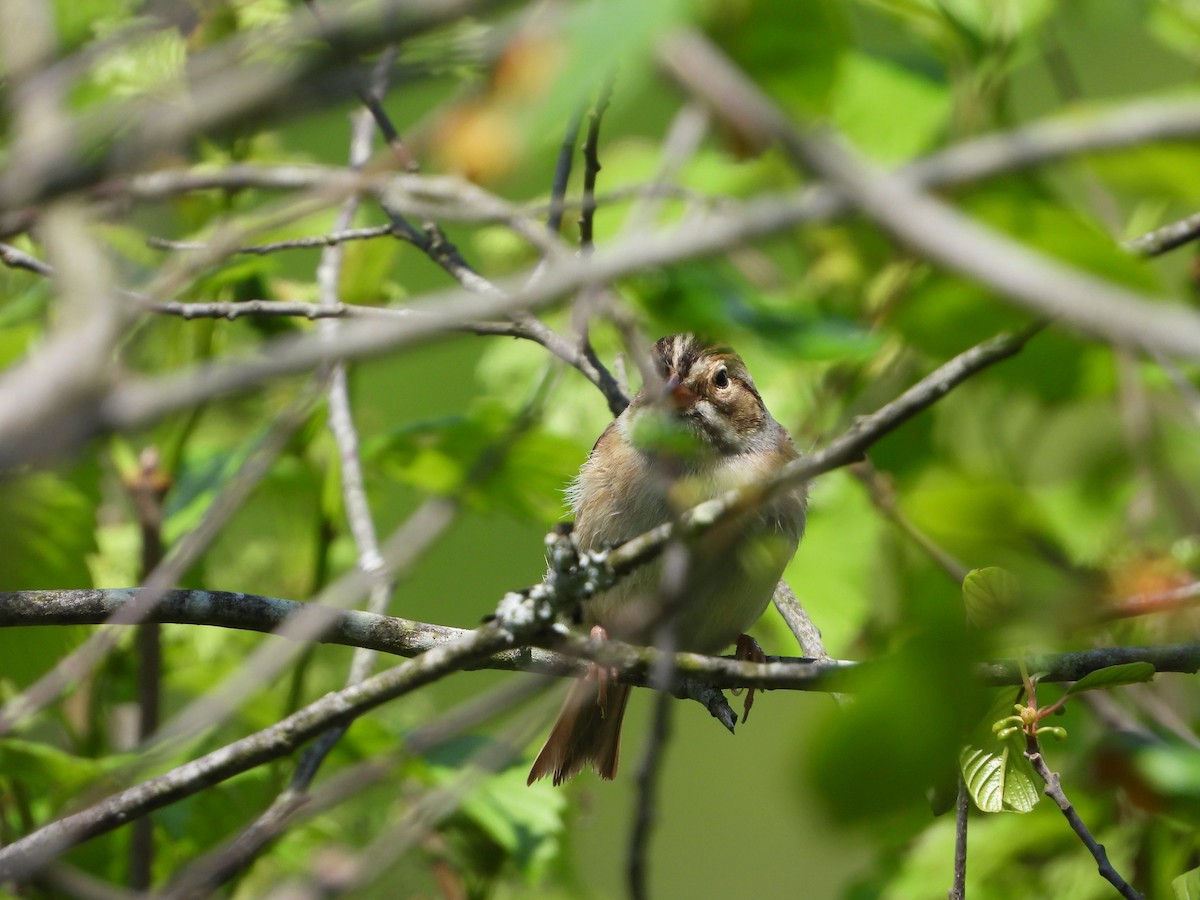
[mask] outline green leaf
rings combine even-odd
[[[0,741],[0,770],[17,778],[28,795],[44,799],[65,798],[80,790],[95,787],[109,771],[115,770],[120,762],[116,757],[98,760],[73,755],[47,744],[12,738]]]
[[[836,126],[872,159],[883,163],[898,163],[927,149],[944,128],[951,106],[948,87],[916,74],[891,62],[858,52],[847,55],[840,68],[840,75],[831,113]]]
[[[87,559],[96,552],[94,500],[87,495],[89,488],[52,473],[42,472],[0,480],[0,510],[3,514],[3,539],[0,543],[0,590],[26,590],[67,587],[84,589],[93,585]],[[23,686],[47,670],[55,660],[81,642],[88,631],[81,627],[0,629],[0,677]]]
[[[1136,754],[1136,766],[1138,771],[1157,792],[1163,795],[1182,798],[1200,798],[1200,756],[1192,747],[1172,744],[1146,747]]]
[[[819,727],[811,756],[810,784],[825,802],[827,814],[844,821],[872,821],[904,809],[925,808],[927,787],[953,772],[963,737],[979,712],[982,698],[969,674],[975,648],[960,618],[951,622],[949,615],[912,640],[896,654],[877,660],[855,680],[855,701]]]
[[[995,723],[1014,714],[1014,701],[1021,695],[1017,688],[1003,688],[995,692],[991,706],[973,730],[959,752],[958,765],[973,801],[980,810],[987,812],[1029,812],[1041,797],[1039,786],[1040,782],[1024,754],[1024,740],[1021,732],[1014,733],[1003,739],[997,739],[994,729]]]
[[[1016,577],[1007,570],[997,566],[971,570],[964,579],[962,588],[964,605],[968,621],[975,626],[993,625],[1005,620],[1017,606],[1018,586]]]
[[[1021,735],[1014,735],[1002,741],[993,741],[991,747],[964,746],[959,755],[960,768],[969,793],[976,806],[983,812],[1008,812],[1026,813],[1031,811],[1040,799],[1041,793],[1037,786],[1038,778],[1031,764],[1024,755]]]
[[[837,79],[839,61],[846,48],[850,27],[843,5],[829,0],[808,0],[800,4],[788,0],[761,0],[749,3],[714,4],[716,11],[711,30],[733,59],[771,95],[789,110],[810,113],[826,110]]]
[[[1070,695],[1086,691],[1151,681],[1156,671],[1152,663],[1139,661],[1102,668],[1089,673],[1069,687],[1066,693]]]
[[[563,816],[568,805],[565,794],[544,782],[527,787],[525,769],[521,766],[510,766],[483,781],[463,798],[457,815],[467,819],[500,848],[521,874],[531,881],[538,880],[557,853],[564,826]],[[473,759],[488,752],[490,739],[480,736],[465,736],[448,743],[429,754],[431,780],[436,784],[447,787],[455,784],[471,766]]]
[[[1200,900],[1200,867],[1190,870],[1175,878],[1172,882],[1172,889],[1175,900]]]
[[[559,518],[562,512],[562,489],[577,472],[582,459],[578,445],[536,428],[511,440],[511,415],[499,403],[487,401],[478,403],[469,417],[456,417],[397,429],[365,445],[362,458],[382,468],[388,476],[433,494],[461,495],[476,509],[503,509],[520,517],[545,523]],[[483,479],[473,474],[483,455],[498,453],[498,464],[490,465]]]

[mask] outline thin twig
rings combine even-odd
[[[325,234],[236,247],[231,250],[231,254],[250,255],[266,255],[286,250],[324,248],[353,241],[367,240],[390,235],[404,239],[408,238],[406,234],[395,229],[392,224],[365,227],[337,229]],[[173,240],[157,237],[149,237],[146,242],[151,248],[178,251],[197,251],[209,249],[209,245],[203,242]]]
[[[958,778],[955,817],[955,848],[953,881],[947,895],[949,900],[965,900],[966,896],[965,882],[966,878],[968,823],[968,816],[971,803],[965,780],[960,772]]]
[[[581,124],[583,113],[581,109],[573,113],[569,121],[557,156],[551,188],[547,218],[547,231],[556,236],[560,233],[561,225],[565,209],[565,198],[574,160],[575,146]]]
[[[659,587],[659,594],[664,612],[654,630],[652,644],[662,652],[651,671],[651,682],[659,692],[655,703],[652,725],[636,777],[636,801],[629,841],[627,876],[631,898],[643,900],[648,897],[647,866],[651,833],[655,824],[656,816],[658,782],[666,746],[669,739],[673,707],[668,692],[677,679],[674,653],[678,645],[678,626],[685,581],[690,564],[690,554],[687,546],[674,541],[665,551]]]
[[[867,461],[848,468],[849,472],[865,487],[874,507],[898,528],[914,543],[956,584],[961,584],[969,572],[967,567],[913,524],[898,506],[892,484]]]
[[[51,276],[53,270],[51,266],[9,244],[0,243],[0,262],[11,268],[22,269],[47,277]]]
[[[782,579],[777,585],[773,595],[774,604],[795,637],[805,657],[820,660],[831,659],[823,643],[821,632],[812,621],[788,584]]]
[[[1057,804],[1073,830],[1096,861],[1099,874],[1109,882],[1127,900],[1143,900],[1143,895],[1137,891],[1118,873],[1109,860],[1104,846],[1094,838],[1063,791],[1058,773],[1051,771],[1043,758],[1037,737],[1027,733],[1025,754],[1045,784],[1044,793]]]
[[[611,100],[615,76],[609,75],[602,86],[595,105],[588,115],[588,126],[583,148],[584,169],[583,180],[583,199],[581,213],[579,220],[580,252],[586,255],[594,249],[594,218],[596,209],[595,194],[596,181],[601,167],[598,150],[600,129],[603,116]]]
[[[129,479],[126,486],[134,505],[141,535],[141,556],[140,579],[145,582],[162,562],[164,553],[162,529],[164,518],[163,502],[170,485],[170,476],[160,468],[158,451],[151,446],[142,451],[136,470]],[[135,743],[146,742],[159,726],[162,666],[161,626],[153,621],[136,626],[135,645],[137,671],[138,719]],[[129,852],[130,863],[129,886],[134,890],[145,890],[150,888],[154,855],[154,821],[148,815],[133,822]]]
[[[642,761],[636,776],[637,803],[635,807],[634,822],[631,831],[627,870],[627,879],[631,898],[635,900],[645,900],[649,895],[647,883],[650,835],[655,821],[657,788],[665,747],[670,735],[673,706],[669,695],[661,692],[656,699],[653,712],[652,723]]]

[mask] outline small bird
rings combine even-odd
[[[729,347],[711,344],[689,333],[662,337],[653,347],[652,360],[657,373],[600,437],[568,493],[575,517],[573,536],[580,550],[597,550],[621,544],[673,518],[680,511],[745,483],[759,480],[799,455],[790,436],[767,410],[742,359]],[[763,612],[804,531],[807,489],[802,485],[786,490],[758,508],[709,530],[689,547],[687,574],[671,593],[670,609],[664,599],[661,563],[643,566],[583,604],[583,621],[594,633],[640,644],[650,643],[665,615],[671,614],[676,649],[711,654],[738,640]],[[609,681],[595,670],[573,685],[556,722],[530,771],[529,784],[549,774],[557,786],[589,765],[604,779],[613,780],[617,771],[621,724],[631,688]]]

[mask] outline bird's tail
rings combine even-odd
[[[572,687],[550,734],[532,766],[527,784],[551,774],[555,787],[579,773],[587,763],[604,779],[612,780],[617,772],[621,727],[630,691],[630,686],[614,683],[606,683],[605,679],[588,678],[577,681]]]

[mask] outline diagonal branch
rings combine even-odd
[[[676,34],[664,47],[666,62],[679,80],[759,138],[777,140],[794,165],[815,170],[864,213],[898,239],[940,265],[977,280],[1038,315],[1058,318],[1084,331],[1119,345],[1131,345],[1194,359],[1200,357],[1200,316],[1179,304],[1165,304],[1062,263],[986,227],[919,189],[909,177],[885,174],[862,161],[843,141],[828,133],[798,130],[772,102],[709,41],[696,33]]]
[[[1045,783],[1044,793],[1054,800],[1073,830],[1096,861],[1099,874],[1104,878],[1127,900],[1143,900],[1143,895],[1132,887],[1117,871],[1108,858],[1104,845],[1095,839],[1062,789],[1059,775],[1048,767],[1042,754],[1037,737],[1027,733],[1025,755]]]

